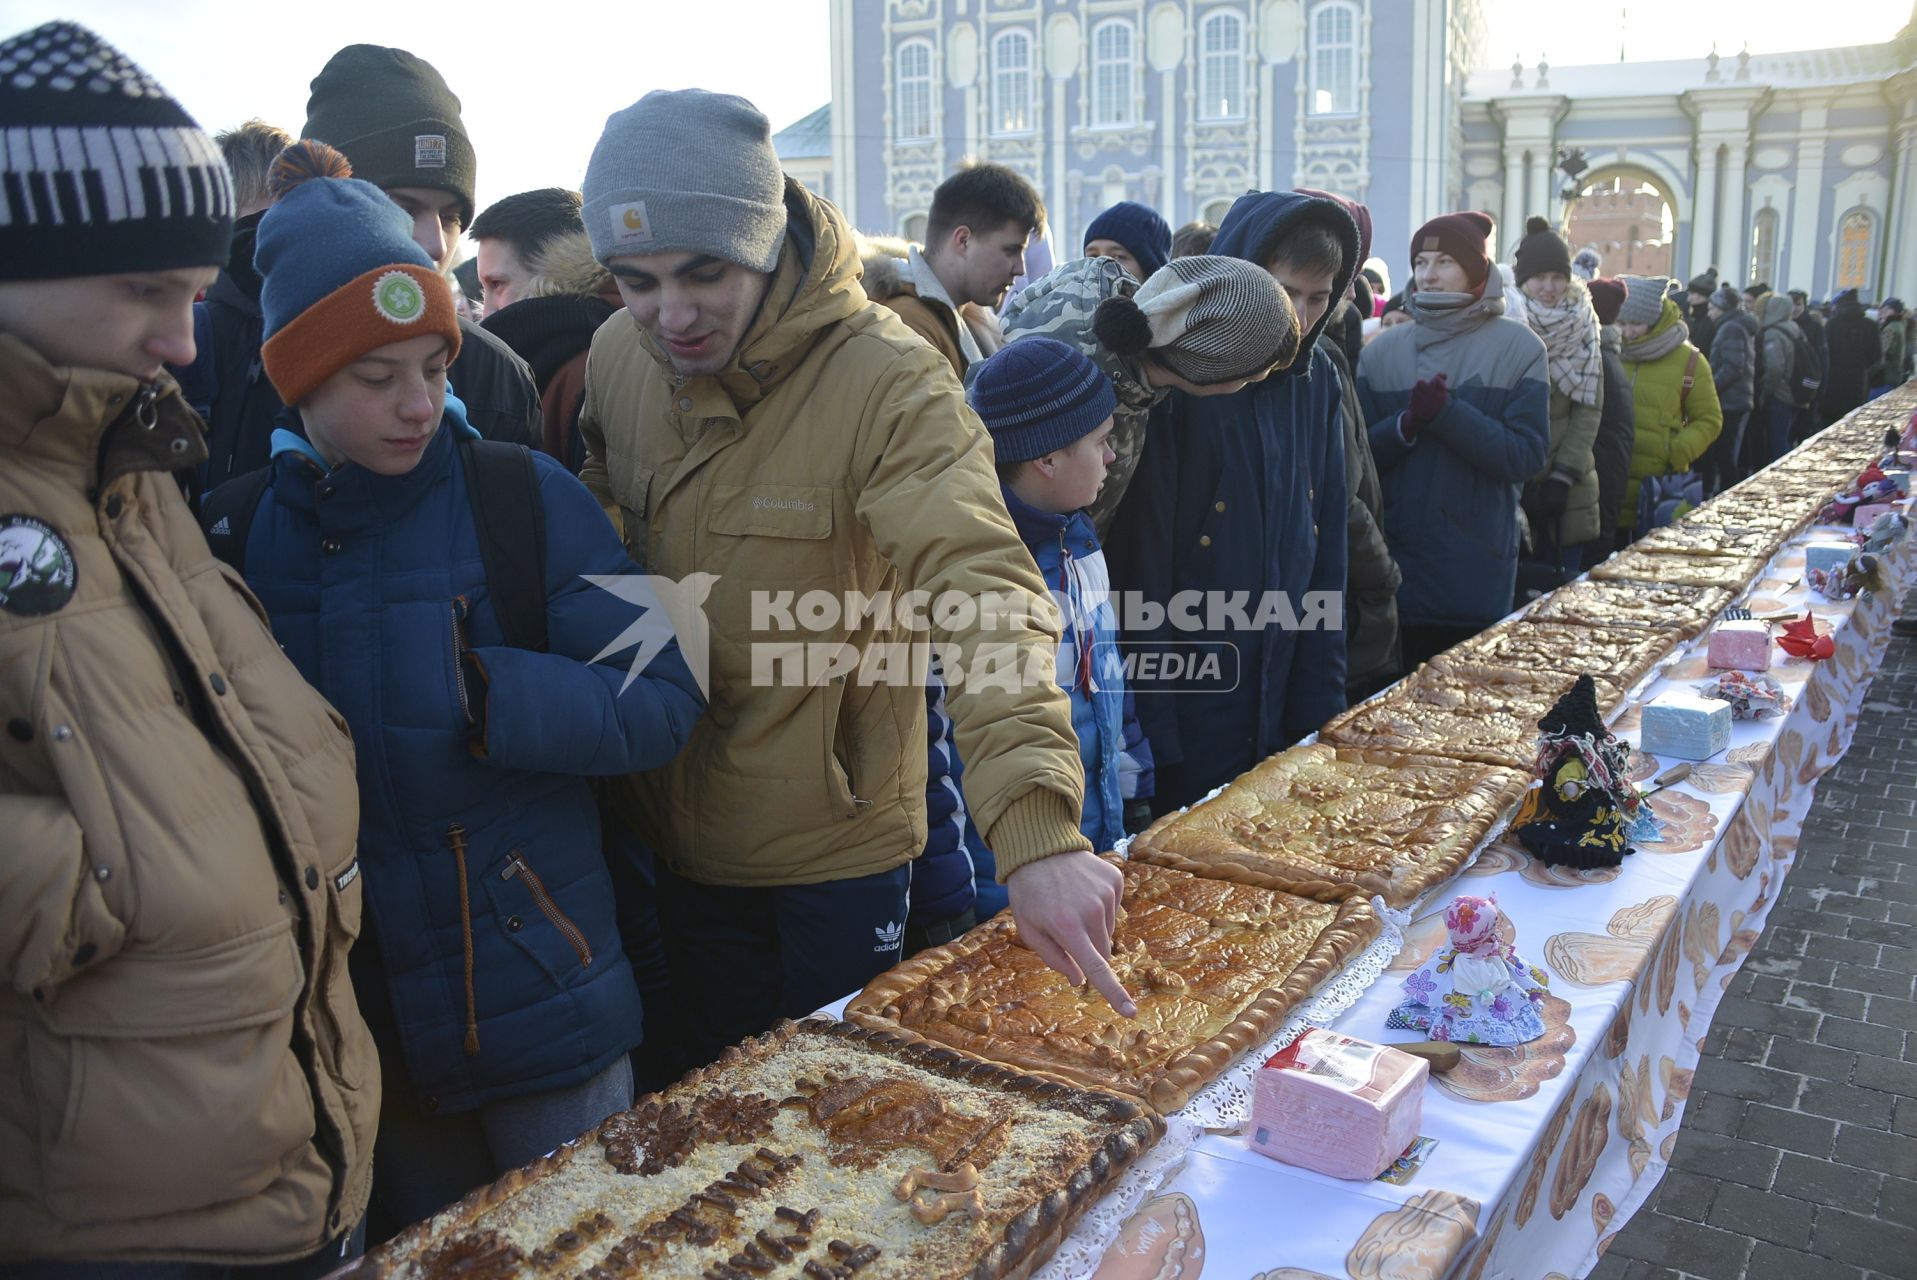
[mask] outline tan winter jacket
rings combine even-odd
[[[901,239],[882,237],[859,237],[864,289],[868,298],[889,308],[949,361],[962,382],[971,364],[989,357],[1005,344],[995,315],[973,303],[955,305],[917,246]]]
[[[53,367],[15,337],[0,335],[0,814],[0,1245],[0,1264],[23,1259],[188,1259],[248,1265],[310,1255],[360,1218],[367,1202],[379,1088],[376,1055],[351,991],[345,958],[361,919],[353,749],[344,724],[283,658],[251,593],[211,555],[171,473],[205,459],[199,424],[170,380],[145,390],[127,376]]]
[[[675,870],[701,882],[734,885],[802,884],[873,874],[908,862],[926,843],[923,671],[877,679],[878,643],[955,642],[963,652],[959,675],[946,671],[969,803],[1005,877],[1034,858],[1088,846],[1077,829],[1084,780],[1066,697],[1055,686],[1056,618],[990,627],[976,620],[927,631],[879,627],[838,607],[814,630],[786,595],[791,622],[771,611],[781,591],[838,603],[847,591],[1044,595],[1045,589],[1002,504],[988,436],[967,405],[949,365],[861,290],[854,240],[837,211],[789,180],[785,195],[793,226],[760,313],[726,371],[677,385],[667,360],[627,316],[614,316],[595,337],[581,426],[589,452],[581,477],[621,523],[628,548],[647,573],[682,581],[696,573],[716,575],[703,608],[712,634],[709,712],[673,765],[633,779],[642,833]],[[856,654],[864,669],[796,686],[769,665],[775,651],[808,644]],[[963,677],[985,669],[984,651],[1042,677],[1033,686],[1005,688]]]

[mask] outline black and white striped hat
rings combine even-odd
[[[131,60],[82,25],[54,21],[0,43],[0,280],[48,279],[224,264],[235,211],[230,175],[217,146],[159,84]]]

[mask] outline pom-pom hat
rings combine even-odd
[[[1531,277],[1546,274],[1571,275],[1570,248],[1543,217],[1533,216],[1527,221],[1525,238],[1519,244],[1514,261],[1514,279],[1520,286]]]
[[[1194,385],[1216,385],[1262,377],[1296,359],[1300,338],[1298,320],[1287,295],[1267,270],[1241,259],[1214,255],[1199,255],[1173,260],[1150,277],[1132,296],[1114,295],[1101,303],[1094,315],[1094,334],[1109,350],[1126,357],[1145,355]]]
[[[265,341],[262,352],[265,370],[284,403],[297,406],[337,371],[383,346],[430,334],[444,338],[455,356],[462,341],[450,288],[411,236],[412,220],[376,186],[353,178],[343,156],[326,144],[307,140],[290,146],[275,163],[269,186],[276,201],[260,221],[254,262],[263,279],[261,298]]]

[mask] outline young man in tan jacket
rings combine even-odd
[[[860,289],[855,239],[836,210],[781,175],[764,116],[740,98],[691,91],[653,94],[610,119],[586,174],[583,214],[597,254],[618,280],[630,315],[607,321],[592,345],[581,426],[589,454],[582,478],[622,524],[627,546],[646,573],[709,584],[710,712],[673,766],[631,778],[631,807],[661,862],[659,893],[669,958],[700,1055],[846,994],[897,961],[909,899],[909,862],[925,844],[925,670],[877,672],[888,642],[941,642],[969,802],[998,863],[1024,941],[1075,982],[1090,980],[1128,1015],[1133,1008],[1107,963],[1121,880],[1078,831],[1084,781],[1066,699],[1053,680],[1057,621],[1044,610],[988,619],[980,609],[905,608],[904,628],[846,606],[848,593],[964,602],[986,596],[1050,602],[1000,499],[989,441],[947,362]]]
[[[250,593],[209,553],[176,476],[206,458],[201,426],[161,366],[194,358],[192,301],[225,259],[233,216],[229,173],[211,141],[144,71],[82,27],[54,22],[0,44],[0,128],[50,142],[11,156],[0,192],[0,771],[0,920],[0,1063],[0,1277],[195,1280],[319,1275],[359,1251],[380,1092],[376,1059],[345,966],[360,920],[353,748],[343,723],[283,657]]]

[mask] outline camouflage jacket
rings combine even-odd
[[[1002,323],[1007,343],[1029,336],[1047,336],[1074,346],[1095,361],[1113,382],[1118,402],[1109,444],[1115,455],[1102,491],[1088,509],[1101,539],[1107,533],[1112,515],[1125,494],[1142,454],[1149,410],[1169,393],[1148,385],[1141,364],[1106,349],[1093,334],[1092,319],[1099,304],[1111,295],[1131,296],[1140,286],[1110,258],[1085,258],[1062,264],[1018,294],[1005,311]]]

